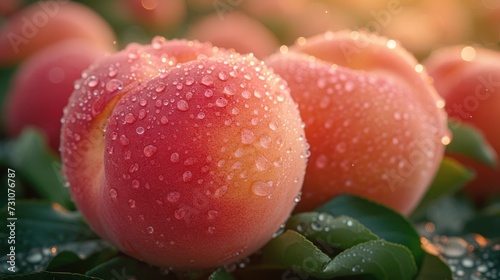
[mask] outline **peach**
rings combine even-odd
[[[264,26],[256,20],[238,12],[226,13],[222,18],[215,14],[205,17],[191,25],[188,31],[188,38],[204,41],[208,41],[218,46],[225,48],[232,48],[241,53],[253,53],[257,58],[262,58],[274,52],[278,47],[278,41],[274,35]]]
[[[127,254],[155,265],[181,270],[210,268],[233,262],[250,254],[267,242],[289,215],[296,202],[303,180],[307,157],[307,146],[298,108],[291,98],[286,83],[252,55],[243,56],[236,53],[213,47],[209,44],[183,40],[168,41],[156,36],[150,45],[131,44],[125,50],[98,61],[83,73],[83,78],[79,80],[66,108],[61,133],[61,150],[64,175],[68,180],[74,201],[95,231]]]
[[[435,175],[444,151],[442,141],[448,141],[444,103],[429,83],[421,65],[395,41],[362,32],[341,31],[336,33],[329,32],[307,39],[300,40],[290,48],[272,56],[266,60],[267,64],[288,82],[293,99],[298,103],[310,146],[311,156],[308,163],[301,201],[297,207],[298,211],[311,210],[335,196],[344,193],[356,194],[384,204],[403,214],[408,214],[414,209]]]
[[[429,73],[434,79],[434,83],[437,90],[446,101],[446,110],[449,116],[472,125],[482,132],[497,154],[500,154],[500,135],[497,121],[500,117],[500,55],[499,51],[488,50],[480,47],[464,46],[454,46],[440,49],[434,52],[425,63]],[[479,202],[483,201],[491,196],[500,194],[500,166],[491,167],[460,157],[461,162],[470,166],[476,171],[476,178],[466,186],[466,191]]]
[[[0,28],[0,65],[12,65],[31,55],[37,51],[47,46],[68,38],[83,39],[90,42],[104,49],[110,51],[114,50],[114,35],[109,25],[98,15],[93,11],[85,6],[71,1],[53,1],[40,1],[20,11],[7,20]]]
[[[171,30],[178,26],[183,20],[186,14],[186,4],[181,0],[170,0],[166,1],[158,0],[128,0],[123,3],[123,1],[116,1],[117,7],[123,6],[126,10],[126,14],[134,20],[144,26],[150,29],[165,31],[164,29]]]
[[[104,50],[88,42],[79,40],[68,40],[53,45],[38,52],[24,62],[17,70],[15,74],[7,96],[4,119],[7,134],[12,137],[18,136],[26,126],[34,126],[40,128],[45,134],[53,151],[57,151],[59,146],[61,119],[64,107],[67,103],[74,86],[74,81],[80,77],[83,70],[90,66],[93,61],[104,54]]]

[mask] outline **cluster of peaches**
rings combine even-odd
[[[417,205],[434,178],[444,154],[445,146],[454,140],[447,127],[447,118],[459,119],[478,128],[496,151],[500,152],[498,121],[500,117],[500,52],[475,46],[458,45],[437,50],[422,64],[396,40],[362,31],[323,32],[280,47],[252,40],[253,32],[238,31],[243,53],[246,43],[263,47],[253,54],[242,54],[210,37],[193,40],[170,40],[157,36],[147,45],[131,43],[124,50],[116,52],[113,32],[106,23],[89,9],[77,3],[53,1],[34,4],[11,17],[0,29],[0,60],[2,65],[11,65],[23,60],[14,77],[6,104],[4,120],[6,133],[15,138],[27,125],[34,125],[44,131],[53,150],[59,152],[74,201],[95,232],[127,254],[155,265],[183,270],[211,268],[233,262],[258,250],[268,241],[292,213],[312,210],[339,194],[350,193],[379,202],[407,216]],[[500,192],[500,171],[457,157],[477,171],[477,179],[466,188],[479,200]],[[207,33],[199,28],[201,34],[222,34],[216,30]],[[239,26],[225,22],[226,30]],[[225,11],[229,20],[235,11]]]

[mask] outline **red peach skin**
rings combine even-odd
[[[306,135],[311,146],[311,156],[308,164],[301,202],[297,207],[298,211],[311,210],[337,195],[344,193],[356,194],[382,203],[406,215],[414,209],[431,182],[438,168],[444,148],[440,141],[447,133],[445,112],[437,106],[444,106],[424,74],[416,72],[420,67],[412,56],[391,40],[360,32],[343,31],[335,33],[330,32],[300,41],[287,52],[272,56],[265,62],[288,82],[292,96],[297,103],[306,126]]]
[[[40,1],[20,11],[5,22],[0,29],[0,65],[12,65],[31,55],[37,51],[49,45],[59,41],[72,38],[77,39],[79,38],[91,42],[100,47],[108,51],[114,51],[114,34],[109,25],[98,15],[93,11],[85,6],[71,1]]]
[[[263,246],[286,220],[291,212],[301,187],[305,170],[307,146],[298,110],[289,93],[286,83],[253,56],[244,56],[197,42],[180,40],[169,41],[156,37],[149,46],[130,45],[123,51],[98,61],[84,73],[65,111],[61,149],[64,174],[68,180],[75,203],[98,234],[118,247],[127,254],[155,265],[177,269],[199,269],[215,267],[241,259]]]
[[[59,147],[61,124],[61,118],[63,114],[63,109],[66,105],[74,87],[74,81],[81,77],[81,72],[92,64],[94,60],[103,55],[105,51],[91,43],[80,40],[68,40],[50,46],[38,52],[24,62],[14,75],[5,106],[4,124],[7,134],[12,137],[18,136],[26,126],[33,126],[42,130],[45,134],[53,151],[57,151]]]
[[[426,63],[430,76],[434,78],[434,83],[437,90],[446,101],[446,110],[449,116],[472,125],[482,132],[497,154],[500,154],[500,135],[498,123],[500,116],[500,53],[498,52],[477,47],[463,46],[452,46],[435,51],[428,59]],[[472,167],[476,172],[476,178],[466,186],[466,190],[479,203],[494,195],[500,194],[500,166],[492,168],[464,158],[460,157],[460,161],[466,165]]]

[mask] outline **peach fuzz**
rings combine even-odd
[[[57,151],[59,147],[61,120],[64,106],[67,104],[74,87],[74,81],[81,77],[81,72],[92,64],[94,60],[103,55],[105,51],[88,42],[79,40],[69,40],[54,44],[38,52],[22,63],[14,75],[13,80],[7,95],[3,117],[6,133],[11,137],[16,137],[28,126],[34,126],[44,132],[53,151]]]
[[[293,99],[297,102],[305,125],[306,135],[310,145],[311,156],[308,164],[301,201],[297,207],[298,211],[311,210],[337,195],[344,193],[356,194],[384,204],[406,215],[413,210],[427,189],[435,174],[442,158],[444,149],[442,140],[448,141],[444,104],[430,84],[420,64],[395,41],[362,32],[341,31],[336,33],[329,32],[307,39],[301,39],[292,47],[270,57],[265,61],[278,74],[288,82]]]
[[[95,231],[127,254],[154,265],[181,270],[211,268],[230,263],[249,255],[265,244],[287,219],[295,204],[303,181],[307,158],[307,147],[298,108],[291,98],[286,83],[251,55],[244,56],[203,43],[181,40],[168,41],[156,36],[150,45],[131,44],[125,50],[98,61],[83,73],[83,78],[79,80],[66,108],[61,133],[61,150],[64,175],[70,184],[70,190],[76,204]]]
[[[114,35],[112,29],[102,18],[89,8],[83,5],[74,2],[66,1],[57,1],[44,1],[35,3],[28,7],[21,10],[6,21],[0,29],[0,65],[12,65],[26,58],[41,49],[62,40],[73,38],[86,40],[106,50],[111,51],[114,49]]]
[[[446,107],[449,117],[472,125],[481,131],[496,153],[500,156],[500,134],[498,128],[498,119],[500,119],[500,52],[477,47],[467,46],[453,46],[440,49],[434,52],[425,63],[430,76],[433,77],[436,89],[446,101]],[[481,202],[494,195],[500,194],[500,166],[489,167],[469,159],[456,156],[462,163],[473,168],[476,173],[476,178],[466,186],[466,190],[477,202]]]

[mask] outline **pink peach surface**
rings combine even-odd
[[[411,55],[398,46],[397,42],[365,33],[344,31],[335,33],[330,32],[300,41],[286,52],[271,56],[265,62],[288,82],[292,96],[298,104],[304,122],[311,153],[304,182],[302,200],[297,207],[298,211],[311,210],[337,195],[343,193],[357,194],[382,203],[404,214],[409,214],[417,204],[435,175],[444,151],[441,139],[447,137],[446,118],[443,108],[444,104],[430,84],[421,67]]]
[[[498,122],[500,118],[500,54],[496,51],[470,46],[454,46],[444,48],[434,52],[425,63],[430,75],[433,77],[436,88],[446,101],[446,110],[450,117],[470,124],[480,130],[496,152],[500,155],[500,134]],[[466,186],[466,191],[478,201],[483,201],[489,197],[500,193],[500,166],[491,167],[460,157],[460,161],[466,165],[472,167],[477,174],[475,179]]]
[[[8,95],[5,106],[4,124],[7,134],[12,137],[17,137],[27,125],[39,128],[46,136],[53,151],[57,151],[59,146],[60,133],[63,110],[73,90],[75,80],[81,76],[81,72],[92,64],[94,60],[104,55],[105,51],[95,45],[83,40],[67,40],[50,46],[38,52],[25,61],[15,73]]]
[[[69,39],[82,39],[93,43],[97,46],[109,51],[114,50],[114,35],[110,26],[97,14],[92,10],[81,4],[69,1],[42,1],[31,5],[15,14],[6,21],[0,28],[0,65],[11,65],[21,61],[41,49],[62,40]]]
[[[284,82],[257,59],[215,48],[208,44],[182,40],[167,41],[156,37],[149,46],[130,45],[123,51],[98,61],[84,73],[66,108],[61,135],[61,149],[64,174],[70,184],[70,190],[77,205],[96,232],[128,254],[155,265],[177,269],[197,269],[215,267],[240,259],[255,251],[267,242],[289,215],[296,202],[303,179],[306,163],[306,144],[300,116]]]

